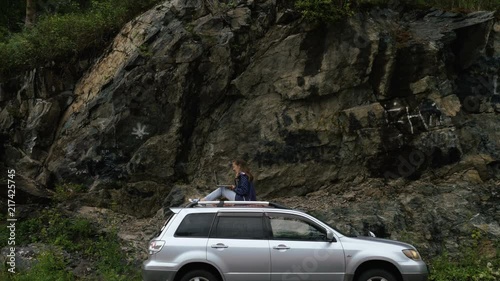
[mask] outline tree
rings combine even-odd
[[[30,27],[34,25],[36,17],[36,0],[26,0],[26,12],[25,25],[26,27]]]

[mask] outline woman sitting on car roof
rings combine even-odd
[[[257,201],[256,194],[253,182],[254,178],[246,162],[239,159],[232,161],[232,169],[235,173],[235,184],[228,186],[223,186],[219,187],[208,195],[201,199],[190,199],[189,201],[193,202],[198,201],[213,201],[217,200],[222,197],[226,198],[230,201]]]

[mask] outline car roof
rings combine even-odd
[[[224,208],[231,207],[255,208],[271,208],[290,209],[287,207],[273,202],[265,201],[229,201],[222,200],[218,201],[198,201],[189,203],[185,208],[208,207]]]
[[[292,214],[303,214],[310,215],[301,210],[289,208],[285,206],[273,202],[263,201],[202,201],[200,202],[192,202],[183,207],[171,207],[170,210],[176,214],[180,212],[189,213],[242,213],[265,212],[278,212]]]
[[[276,203],[265,201],[203,201],[199,202],[193,202],[183,207],[173,207],[169,209],[174,213],[178,213],[182,210],[190,210],[190,213],[203,212],[253,212],[255,211],[260,212],[272,209],[293,210],[285,206],[280,205]]]

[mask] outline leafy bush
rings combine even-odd
[[[500,9],[500,2],[497,0],[416,0],[410,1],[412,0],[405,0],[409,4],[414,4],[422,6],[431,7],[436,7],[448,10],[455,10],[467,12],[467,11],[490,10],[492,11]]]
[[[60,201],[65,201],[69,199],[73,198],[87,189],[84,185],[68,183],[63,183],[65,184],[59,184],[55,186],[55,193],[53,197],[55,200]]]
[[[331,0],[299,0],[295,2],[295,7],[301,12],[303,17],[307,20],[323,22],[334,22],[346,17],[352,14],[352,9],[351,11],[350,6],[347,1]]]
[[[80,218],[75,218],[71,219],[64,216],[61,213],[54,209],[42,211],[38,217],[22,221],[19,225],[19,231],[18,235],[20,243],[30,243],[39,242],[62,247],[63,248],[68,251],[81,251],[86,246],[82,244],[86,239],[93,238],[92,226],[88,220]]]
[[[492,11],[500,9],[500,1],[496,0],[402,0],[399,2],[408,6],[421,7],[425,8],[434,7],[443,9],[448,10],[454,10],[467,12],[467,11],[490,10]],[[353,2],[355,6],[368,4],[369,5],[386,5],[394,1],[386,0],[358,0]]]
[[[75,280],[71,273],[66,271],[67,262],[61,254],[50,251],[48,251],[40,254],[37,258],[37,262],[30,271],[14,275],[10,273],[4,273],[5,277],[0,274],[0,277],[3,277],[2,280],[17,281],[70,281]]]
[[[71,58],[75,58],[87,52],[102,50],[110,41],[119,29],[128,21],[140,13],[159,2],[159,0],[134,1],[130,0],[93,0],[89,8],[84,10],[73,8],[67,9],[68,13],[47,15],[42,16],[34,27],[12,35],[8,40],[0,43],[0,75],[24,70],[43,65],[51,61],[62,61]]]
[[[58,209],[48,209],[43,211],[36,217],[18,222],[16,242],[24,245],[36,242],[54,246],[67,252],[94,262],[100,280],[111,281],[140,280],[140,269],[131,265],[126,261],[126,256],[121,247],[120,240],[116,231],[105,233],[101,232],[92,225],[90,221],[82,218],[71,218],[63,215]],[[28,271],[13,275],[8,272],[0,272],[0,280],[21,281],[31,281],[76,280],[72,273],[67,273],[67,261],[55,251],[50,251],[39,256],[37,265]],[[6,227],[1,227],[0,236],[9,235],[5,232]]]
[[[352,15],[355,11],[362,10],[366,7],[380,6],[384,7],[394,1],[386,0],[355,0],[351,1],[343,0],[296,0],[295,5],[296,9],[301,12],[303,17],[308,20],[330,23]],[[470,11],[487,10],[500,10],[500,1],[496,0],[402,0],[401,2],[408,6],[426,8],[435,7],[447,10],[454,10],[466,12]]]
[[[486,240],[482,239],[480,231],[475,231],[472,235],[472,240],[471,245],[462,247],[459,255],[454,257],[445,252],[431,261],[431,270],[430,281],[500,281],[500,245],[495,245]],[[491,249],[489,254],[485,254],[485,248]],[[490,253],[492,249],[494,252]],[[482,247],[486,245],[488,247]]]

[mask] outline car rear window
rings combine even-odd
[[[207,238],[209,234],[211,225],[215,215],[214,213],[199,213],[195,214],[190,214],[185,217],[179,226],[175,234],[175,237],[190,237]]]

